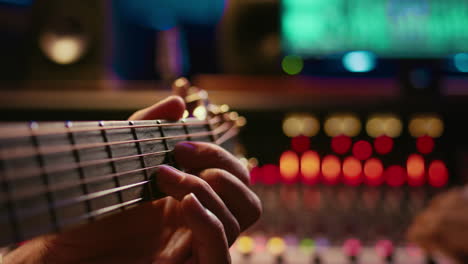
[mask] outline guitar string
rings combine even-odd
[[[8,153],[5,155],[6,150],[2,150],[0,153],[0,159],[7,160],[11,159],[28,158],[34,157],[38,155],[46,155],[59,154],[64,152],[68,152],[87,149],[100,148],[116,145],[127,144],[160,140],[168,140],[182,138],[188,136],[185,134],[183,135],[171,136],[150,138],[146,139],[133,140],[121,141],[92,143],[86,144],[63,145],[53,146],[43,146],[38,150],[31,150],[31,148],[16,148],[14,153]],[[218,123],[213,123],[214,126]],[[198,132],[201,133],[206,133],[204,132]],[[223,125],[216,128],[217,129]],[[201,137],[205,135],[201,135]],[[193,134],[196,135],[196,133]]]
[[[72,127],[74,126],[67,127],[67,122],[64,123],[64,128],[43,128],[43,130],[38,130],[34,131],[28,130],[28,132],[23,134],[17,132],[17,128],[12,128],[10,132],[8,127],[4,128],[0,136],[0,140],[5,139],[12,139],[33,136],[45,136],[63,134],[69,133],[88,132],[93,132],[122,129],[140,128],[169,127],[180,126],[182,127],[186,125],[189,126],[198,126],[207,125],[221,121],[221,117],[217,116],[205,121],[193,121],[192,122],[193,118],[185,119],[185,123],[182,122],[178,123],[168,123],[149,125],[127,125],[121,126],[101,127],[89,128],[91,127],[77,128]],[[128,123],[133,121],[108,121],[111,122],[117,122]],[[68,124],[72,124],[70,121]]]
[[[151,181],[143,181],[135,183],[111,189],[87,194],[81,196],[77,198],[72,198],[56,203],[50,207],[46,205],[44,206],[39,206],[32,209],[14,210],[18,218],[27,218],[48,210],[51,208],[55,210],[65,206],[75,205],[81,202],[90,200],[94,199],[125,190],[137,187],[150,182]],[[89,183],[98,182],[103,180],[139,172],[142,172],[153,169],[156,169],[163,164],[154,166],[128,171],[105,175],[86,179],[85,183]],[[68,186],[57,186],[51,185],[48,190],[62,190],[70,187]],[[227,141],[231,137],[225,137],[221,140],[217,140],[216,144],[222,144]],[[235,125],[225,133],[232,134],[231,138],[236,133],[229,133],[233,129],[238,129]],[[12,198],[12,202],[23,199],[15,196]],[[0,216],[0,223],[3,219],[1,218],[6,218],[6,216]],[[38,193],[38,195],[46,193],[47,192],[41,192],[43,193]]]

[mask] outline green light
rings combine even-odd
[[[300,250],[307,254],[308,253],[312,253],[314,248],[315,243],[314,242],[312,239],[306,238],[300,241],[300,243],[299,248],[300,246]]]
[[[366,51],[354,51],[346,54],[343,58],[343,64],[346,69],[351,72],[368,72],[374,69],[376,64],[375,60],[375,56],[370,52]]]
[[[290,75],[294,75],[298,74],[302,71],[304,64],[302,58],[298,56],[285,56],[282,61],[282,68],[284,71],[285,72]]]
[[[459,53],[454,56],[454,63],[457,70],[461,72],[468,72],[468,53]]]

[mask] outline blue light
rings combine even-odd
[[[24,5],[30,5],[32,4],[32,0],[0,0],[0,3],[4,3],[20,5],[26,6]]]
[[[454,64],[457,70],[461,72],[468,72],[468,53],[460,53],[455,55],[454,56]]]
[[[368,72],[374,69],[376,65],[376,58],[374,54],[370,52],[366,51],[354,51],[348,53],[344,55],[343,60],[343,64],[346,69],[347,70],[351,72]]]

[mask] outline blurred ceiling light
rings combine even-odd
[[[366,124],[366,130],[368,135],[374,138],[376,138],[384,135],[393,138],[399,137],[402,132],[403,125],[400,119],[396,115],[390,114],[377,114],[379,115],[374,115],[369,118]]]
[[[361,129],[361,123],[359,119],[356,115],[352,114],[333,114],[325,121],[324,128],[325,131],[328,136],[333,137],[340,135],[345,135],[351,137],[355,137],[360,133]]]
[[[88,42],[87,39],[79,35],[59,35],[52,32],[45,32],[40,38],[40,47],[43,53],[52,61],[58,64],[64,65],[71,64],[77,61],[82,58],[86,51],[88,46]]]
[[[412,136],[417,138],[426,135],[435,138],[442,136],[444,129],[444,123],[441,118],[436,115],[418,115],[410,120],[409,125],[409,132]]]
[[[317,135],[320,129],[320,124],[318,120],[315,116],[305,113],[296,113],[288,115],[284,120],[283,123],[283,132],[289,137],[294,137],[302,135],[310,137]]]

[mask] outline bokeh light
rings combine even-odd
[[[376,244],[375,249],[378,255],[385,258],[392,255],[394,250],[394,246],[392,241],[387,239],[382,239],[384,240],[379,240]]]
[[[283,254],[286,249],[286,244],[284,240],[282,238],[278,237],[273,237],[269,239],[267,243],[267,251],[271,254],[275,256],[278,256]]]
[[[430,163],[428,171],[428,181],[431,186],[439,188],[445,186],[448,182],[449,177],[449,173],[447,168],[444,162],[440,160],[435,160]]]
[[[422,136],[418,138],[416,142],[416,146],[418,151],[423,154],[428,154],[432,152],[433,152],[435,145],[434,139],[432,137],[428,136]]]
[[[408,157],[407,164],[408,185],[416,187],[417,186],[421,186],[424,184],[425,180],[425,163],[424,159],[421,155],[415,154],[413,154]]]
[[[370,117],[367,121],[366,126],[366,131],[368,135],[374,138],[385,135],[392,138],[400,137],[403,127],[401,120],[397,116],[390,114],[382,114],[380,115],[374,115]]]
[[[371,158],[364,163],[364,173],[365,179],[367,184],[371,186],[377,186],[381,185],[384,181],[383,172],[384,172],[384,168],[382,163],[379,159],[375,158]]]
[[[40,38],[40,47],[42,51],[49,59],[55,63],[63,65],[71,64],[77,62],[81,58],[82,58],[87,50],[88,42],[86,38],[82,36],[76,35],[66,35],[62,36],[51,32],[45,32]]]
[[[362,247],[361,241],[358,239],[352,238],[346,240],[343,245],[343,250],[347,256],[356,256],[360,254]]]
[[[273,164],[265,164],[262,168],[262,175],[263,183],[268,185],[272,185],[278,183],[281,175],[279,167]]]
[[[257,167],[253,167],[250,171],[250,180],[251,184],[263,183],[263,170],[261,167],[255,166]]]
[[[410,120],[408,127],[410,135],[416,138],[423,136],[429,136],[433,138],[437,138],[441,137],[444,131],[444,123],[442,119],[436,115],[417,115]]]
[[[374,141],[374,145],[375,151],[379,154],[384,155],[389,153],[392,151],[394,144],[394,142],[392,138],[386,135],[384,135],[377,137]]]
[[[301,135],[299,136],[293,137],[291,140],[291,148],[295,151],[299,153],[302,153],[310,149],[310,138],[306,136]]]
[[[459,54],[455,54],[453,59],[454,61],[455,68],[460,72],[468,72],[468,53],[457,53]]]
[[[361,128],[361,123],[359,119],[356,115],[352,114],[335,114],[328,117],[325,122],[324,127],[325,132],[328,136],[333,137],[341,135],[345,135],[350,137],[354,137],[360,134]]]
[[[310,137],[316,136],[320,129],[320,123],[318,119],[314,116],[306,113],[294,113],[286,116],[283,122],[283,131],[285,135],[292,138],[301,135],[305,136]]]
[[[387,168],[384,173],[385,181],[389,186],[394,187],[400,187],[404,185],[406,181],[407,176],[406,175],[406,170],[401,166],[397,165],[394,165]]]
[[[361,161],[354,157],[347,157],[343,162],[343,174],[345,183],[352,186],[356,186],[360,184],[362,180],[362,166]]]
[[[338,154],[344,154],[348,152],[352,144],[352,140],[349,136],[343,135],[340,135],[333,137],[331,141],[331,147],[334,152]]]
[[[205,120],[207,116],[207,110],[205,106],[204,105],[200,105],[195,108],[193,112],[193,116],[199,120]]]
[[[374,54],[368,51],[354,51],[348,53],[344,55],[343,60],[343,65],[345,69],[351,72],[368,72],[373,70],[376,66],[376,58]]]
[[[299,158],[297,154],[295,152],[291,151],[286,151],[281,155],[280,160],[280,172],[284,183],[294,183],[297,181],[299,174]]]
[[[281,65],[284,72],[290,75],[295,75],[299,74],[303,70],[304,64],[303,60],[302,58],[298,56],[288,55],[283,58]]]
[[[339,183],[341,171],[341,163],[338,157],[337,157],[333,155],[328,155],[323,158],[321,166],[322,173],[324,182],[327,184],[332,185]]]
[[[365,160],[371,157],[372,153],[372,145],[368,142],[364,140],[359,140],[361,141],[356,142],[353,146],[352,152],[355,157],[360,160]]]
[[[252,237],[246,236],[240,236],[236,242],[236,247],[239,253],[246,255],[248,255],[252,253],[254,251],[255,247],[255,242]]]
[[[314,250],[314,240],[309,238],[305,238],[301,240],[299,246],[300,250],[304,253],[302,254],[312,254]]]
[[[318,183],[320,174],[320,158],[317,152],[313,151],[307,151],[302,155],[301,160],[301,174],[303,178],[304,179],[302,179],[305,184],[314,184]]]

